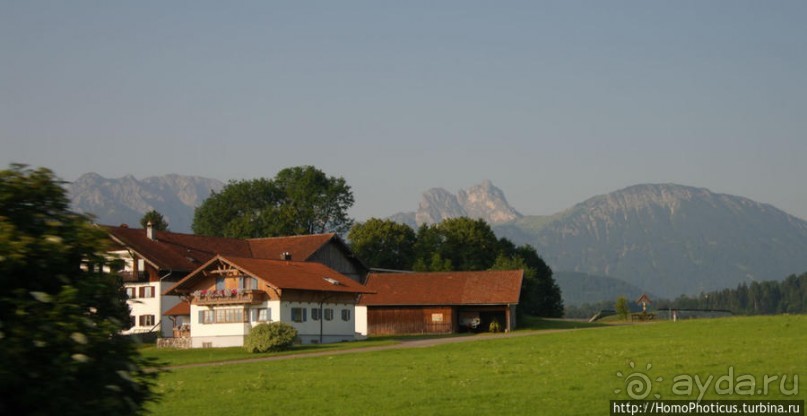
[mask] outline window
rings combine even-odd
[[[243,309],[226,309],[225,312],[225,322],[230,323],[239,323],[244,321],[243,316]]]
[[[142,298],[153,298],[154,296],[154,287],[150,286],[141,286],[139,289],[139,297]]]
[[[130,316],[130,328],[135,327],[137,324],[137,320],[135,316]]]
[[[202,310],[200,311],[199,312],[199,322],[203,324],[211,324],[215,322],[215,318],[214,311],[212,310]]]
[[[238,278],[238,288],[243,289],[249,289],[256,290],[258,285],[257,283],[257,279],[250,277],[245,276],[241,276],[239,277]]]
[[[126,287],[126,294],[128,298],[133,299],[137,297],[137,291],[135,287]]]
[[[224,277],[216,277],[216,290],[224,290],[225,288],[225,281]]]
[[[139,326],[145,326],[149,327],[155,325],[155,319],[154,315],[143,315],[139,316]]]
[[[321,318],[320,309],[316,308],[312,308],[311,311],[311,317],[313,321],[319,321]]]
[[[325,309],[324,310],[324,314],[325,320],[329,321],[333,320],[333,309],[329,308]]]
[[[216,309],[214,310],[203,310],[199,311],[199,322],[203,324],[226,323],[240,323],[244,322],[244,309]]]
[[[257,309],[252,309],[252,321],[257,322],[270,321],[270,309],[266,308],[259,308]]]
[[[307,309],[305,308],[291,308],[291,320],[294,322],[303,322],[307,321],[306,316]]]
[[[341,319],[344,321],[350,321],[351,317],[351,310],[349,309],[342,309],[341,312]]]

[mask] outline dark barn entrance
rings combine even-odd
[[[471,306],[469,307],[462,307],[458,308],[458,332],[464,333],[467,332],[489,332],[491,323],[495,321],[498,322],[500,330],[503,331],[507,328],[508,319],[507,306]]]

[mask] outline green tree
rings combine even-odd
[[[509,241],[503,239],[502,244],[505,248],[512,247],[512,249],[502,251],[491,268],[495,270],[511,270],[520,269],[524,270],[524,277],[521,290],[521,297],[518,310],[519,313],[545,317],[562,317],[564,310],[560,289],[552,277],[552,271],[549,267],[531,246],[527,245],[514,248]]]
[[[168,231],[168,223],[162,214],[155,210],[152,210],[144,214],[140,221],[141,228],[146,228],[150,222],[154,230],[161,231]]]
[[[260,178],[251,180],[231,181],[219,192],[214,192],[195,210],[192,228],[195,234],[239,238],[256,238],[277,235],[276,230],[273,223],[278,212],[278,202],[280,198],[280,194],[270,179]]]
[[[433,253],[427,263],[426,259],[418,258],[413,265],[413,270],[419,272],[445,272],[454,270],[451,261],[447,259],[443,259],[439,253]]]
[[[333,232],[340,234],[346,234],[353,224],[353,220],[349,217],[347,212],[354,203],[354,198],[350,187],[343,178],[329,177],[321,171],[311,166],[285,168],[278,173],[273,181],[282,196],[279,206],[283,229],[282,234],[291,235]]]
[[[416,240],[416,234],[409,226],[392,221],[373,218],[365,222],[354,225],[349,232],[348,237],[352,251],[369,267],[405,270],[412,269],[414,261],[414,248]]]
[[[563,317],[564,309],[561,290],[554,278],[552,270],[531,245],[523,245],[515,248],[513,255],[524,260],[525,264],[531,269],[535,270],[534,279],[527,280],[524,290],[527,313],[535,316],[552,317]]]
[[[498,240],[489,225],[483,220],[476,220],[464,217],[449,219],[432,226],[423,225],[418,229],[416,248],[416,264],[421,265],[432,265],[435,261],[435,254],[439,255],[440,264],[450,263],[452,270],[488,270],[496,260],[499,250]]]
[[[620,319],[627,320],[628,314],[630,313],[630,309],[628,301],[626,297],[622,296],[617,298],[615,305],[615,310]]]
[[[196,209],[192,229],[197,234],[241,238],[247,238],[324,233],[328,232],[347,233],[354,221],[349,218],[347,212],[354,202],[352,191],[343,178],[328,177],[321,171],[311,166],[283,169],[272,179],[261,178],[252,180],[232,181],[219,192],[215,192]]]
[[[145,403],[156,398],[151,390],[157,374],[145,368],[152,364],[140,356],[135,345],[120,333],[129,322],[129,312],[120,278],[103,272],[105,234],[87,219],[68,210],[68,200],[60,183],[48,169],[31,170],[22,165],[13,165],[10,169],[0,172],[0,288],[0,366],[0,413],[81,415],[88,414],[135,414],[140,412]]]

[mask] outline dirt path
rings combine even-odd
[[[527,331],[520,331],[503,334],[486,334],[441,338],[434,338],[414,340],[405,340],[393,345],[380,346],[328,351],[314,352],[275,356],[248,359],[169,366],[164,368],[168,370],[202,367],[224,366],[238,364],[285,360],[304,358],[341,355],[400,349],[425,348],[439,345],[510,338],[529,336],[535,336],[554,333],[586,330],[598,328],[578,328],[574,329],[558,329]]]

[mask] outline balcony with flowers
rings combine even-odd
[[[255,304],[263,302],[266,298],[266,294],[264,291],[255,289],[223,289],[219,290],[197,290],[191,293],[191,303],[197,305],[205,305],[209,306],[220,305]]]

